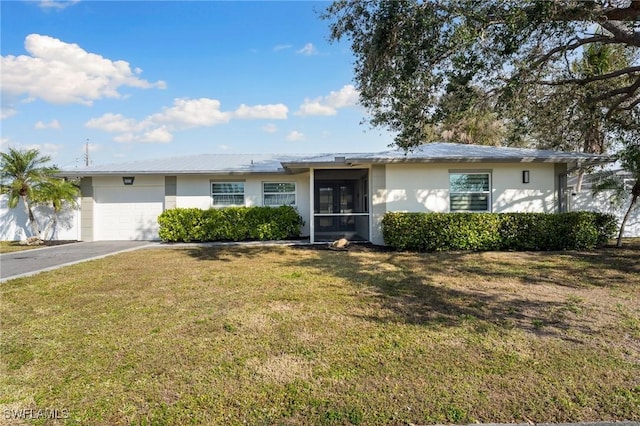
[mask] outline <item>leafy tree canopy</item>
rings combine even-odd
[[[589,95],[588,102],[603,111],[607,120],[620,113],[637,109],[640,99],[640,67],[635,56],[640,46],[640,1],[619,0],[392,0],[337,0],[322,15],[330,21],[331,39],[349,38],[355,57],[355,78],[363,105],[370,111],[370,123],[375,126],[386,126],[397,133],[396,142],[400,147],[409,148],[423,143],[436,126],[454,122],[450,117],[475,110],[484,116],[489,111],[513,111],[514,100],[529,96],[535,88],[559,86],[581,89],[598,86]],[[602,70],[576,69],[574,63],[588,46],[593,44],[617,46],[626,59],[619,64]]]

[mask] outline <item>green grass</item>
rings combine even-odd
[[[370,251],[359,248],[344,252],[287,247],[169,248],[131,252],[1,284],[0,308],[1,332],[0,410],[56,409],[69,415],[64,424],[319,424],[374,424],[501,422],[550,422],[640,419],[640,252],[636,247],[588,252],[538,253],[452,253],[418,254]]]
[[[33,249],[36,248],[40,248],[43,246],[33,246],[21,245],[19,241],[0,241],[0,254],[13,252]]]
[[[0,254],[22,251],[36,249],[51,246],[53,246],[72,243],[76,241],[64,240],[48,240],[43,242],[43,244],[39,245],[24,245],[20,244],[20,241],[0,241]]]

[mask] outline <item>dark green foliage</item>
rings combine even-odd
[[[300,236],[300,227],[305,223],[297,212],[292,206],[284,206],[280,207],[232,207],[219,209],[177,208],[164,211],[157,219],[160,225],[159,236],[164,242],[184,242],[262,240],[278,240]]]
[[[385,244],[399,250],[426,251],[471,250],[549,250],[592,249],[604,245],[614,234],[617,228],[617,222],[615,216],[591,212],[573,212],[561,214],[529,213],[387,213],[382,222]]]
[[[638,109],[638,99],[640,71],[633,61],[624,64],[625,53],[617,55],[618,61],[589,74],[576,72],[571,60],[591,44],[613,46],[620,52],[626,50],[633,59],[640,46],[640,34],[637,23],[640,16],[640,8],[635,1],[445,0],[335,0],[321,16],[329,22],[332,40],[349,40],[354,57],[354,81],[360,95],[360,104],[367,109],[370,125],[388,127],[395,135],[395,142],[401,148],[410,149],[434,139],[433,129],[446,130],[465,143],[493,143],[501,140],[501,129],[491,125],[500,119],[506,120],[509,142],[528,143],[532,136],[526,132],[535,111],[523,110],[518,105],[532,97],[541,107],[552,102],[553,116],[564,115],[570,118],[575,114],[575,105],[567,103],[554,107],[559,103],[587,95],[592,111],[584,111],[579,115],[606,114],[610,117]],[[542,131],[553,124],[542,125],[544,120],[535,120],[536,127],[542,126]],[[557,102],[553,93],[562,92],[564,96]]]

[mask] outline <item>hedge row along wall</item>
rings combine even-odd
[[[398,250],[425,251],[469,250],[483,251],[488,250],[515,250],[522,251],[533,250],[537,251],[556,250],[591,249],[604,245],[615,233],[618,225],[615,216],[591,212],[575,212],[555,214],[543,213],[400,213],[394,212],[385,214],[382,223],[385,244]]]
[[[158,218],[160,239],[167,242],[239,241],[244,240],[280,240],[300,236],[300,229],[304,222],[296,210],[290,206],[280,207],[231,207],[219,209],[177,208],[164,211]]]

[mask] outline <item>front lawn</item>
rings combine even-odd
[[[46,240],[40,245],[24,245],[19,241],[0,241],[0,254],[15,252],[20,251],[29,250],[59,245],[72,243],[77,242],[70,240]]]
[[[165,248],[129,252],[2,284],[0,304],[1,334],[0,407],[1,413],[55,413],[67,424],[361,424],[366,425],[491,422],[551,422],[640,419],[640,249],[635,247],[579,253],[452,253],[418,254],[373,251],[360,247],[346,252],[290,247]]]
[[[33,249],[36,248],[40,248],[43,246],[31,246],[23,245],[18,241],[0,241],[0,254],[13,252]]]

